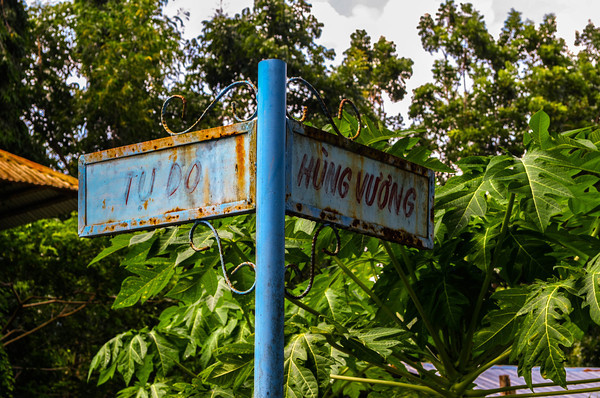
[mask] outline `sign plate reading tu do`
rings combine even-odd
[[[256,144],[256,121],[189,133],[86,155],[80,159],[79,232],[81,236],[93,236],[131,230],[145,229],[249,212],[255,210]],[[433,248],[433,210],[434,176],[432,171],[341,137],[288,120],[286,143],[286,212],[291,215],[329,223],[361,233],[421,248]]]
[[[223,127],[170,136],[160,139],[107,150],[81,156],[79,163],[79,235],[88,237],[118,232],[152,228],[233,214],[248,212],[255,208],[255,151],[256,123],[252,121]]]

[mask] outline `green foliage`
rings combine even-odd
[[[339,257],[317,256],[318,270],[311,293],[302,301],[288,300],[285,307],[285,397],[291,397],[474,396],[472,381],[491,365],[512,359],[531,387],[531,367],[540,366],[543,376],[565,388],[565,352],[599,316],[598,267],[600,206],[598,200],[599,171],[577,166],[594,160],[600,144],[596,130],[587,129],[559,134],[551,133],[548,116],[542,112],[532,116],[524,156],[469,157],[460,161],[461,174],[450,178],[437,191],[435,248],[431,251],[417,251],[340,230],[342,244]],[[152,386],[160,385],[165,396],[223,396],[250,397],[252,393],[254,310],[252,297],[232,295],[216,269],[218,256],[209,231],[199,232],[195,239],[212,247],[201,255],[189,250],[186,240],[189,225],[113,239],[113,245],[97,256],[101,258],[129,245],[122,267],[136,275],[126,278],[114,306],[127,307],[151,297],[165,296],[177,301],[162,312],[158,326],[130,331],[106,343],[93,360],[89,373],[99,372],[99,384],[119,375],[128,387],[122,391],[123,396],[152,393]],[[254,258],[254,216],[243,216],[218,220],[227,269]],[[434,159],[406,132],[393,133],[368,122],[361,140],[377,148],[444,171],[447,167]],[[300,273],[307,266],[314,222],[289,218],[286,222],[286,262],[300,264]],[[289,287],[301,292],[307,282],[288,274]],[[330,244],[333,236],[325,230],[317,250]],[[346,114],[339,128],[349,128],[356,122]],[[250,273],[234,282],[248,285]],[[432,363],[438,373],[422,366],[423,361]],[[409,372],[410,365],[419,375]]]
[[[1,396],[10,396],[7,389],[12,383],[10,374],[15,373],[14,396],[23,397],[49,397],[57,394],[95,397],[114,396],[117,390],[114,383],[107,383],[100,388],[91,391],[85,376],[91,360],[97,350],[110,338],[124,329],[138,327],[154,321],[150,314],[161,307],[158,302],[148,303],[142,308],[126,312],[111,312],[110,307],[126,274],[118,265],[121,259],[118,255],[102,260],[88,268],[88,263],[109,243],[107,238],[84,240],[77,236],[77,217],[73,216],[64,221],[53,219],[40,221],[21,227],[0,231],[0,264],[0,308],[2,352],[6,351],[7,357],[2,355],[0,365],[4,384],[0,383]]]

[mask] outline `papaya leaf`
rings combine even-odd
[[[461,163],[464,174],[450,179],[447,184],[436,192],[436,210],[447,210],[444,219],[451,237],[456,235],[465,228],[473,216],[483,217],[487,211],[487,205],[486,194],[498,192],[498,186],[491,183],[500,172],[506,173],[507,168],[513,164],[512,158],[508,156],[498,156],[482,162],[477,169],[467,162]],[[480,158],[466,160],[471,161],[480,159]],[[483,172],[479,169],[483,167]]]
[[[118,235],[111,239],[111,245],[103,250],[90,262],[88,266],[90,266],[105,258],[114,253],[129,246],[130,235],[126,234],[121,234],[123,235]]]
[[[128,385],[135,371],[136,364],[143,365],[147,350],[147,345],[143,338],[138,334],[133,336],[133,338],[127,342],[124,348],[124,355],[117,368],[120,374],[122,374],[126,384]]]
[[[479,230],[474,226],[473,228],[476,232],[471,241],[472,252],[467,257],[469,261],[483,271],[487,270],[491,263],[492,251],[495,247],[496,239],[500,232],[501,222],[497,222],[493,225],[482,226]]]
[[[90,367],[88,374],[88,381],[93,371],[96,370],[100,371],[101,373],[109,369],[109,365],[112,370],[108,370],[109,377],[104,377],[102,382],[98,382],[99,385],[111,378],[114,374],[120,353],[122,354],[121,348],[123,345],[123,339],[127,336],[131,334],[131,332],[124,332],[114,337],[102,346],[93,358]]]
[[[532,382],[531,369],[539,364],[542,376],[551,380],[566,389],[566,372],[564,367],[565,355],[560,347],[571,347],[574,338],[568,327],[564,325],[568,323],[568,315],[572,309],[571,303],[563,291],[572,289],[572,281],[557,281],[559,282],[539,284],[529,295],[526,303],[517,314],[518,316],[525,315],[517,333],[512,355],[513,359],[518,357],[519,361],[518,374],[523,377],[530,388]]]
[[[574,197],[568,187],[573,184],[572,172],[557,164],[561,157],[538,149],[534,149],[528,152],[515,163],[515,172],[508,175],[502,175],[501,179],[510,180],[509,189],[516,193],[525,196],[525,213],[531,220],[540,232],[544,232],[549,223],[552,216],[561,212],[563,208],[558,199]]]
[[[589,261],[584,278],[584,285],[578,294],[585,296],[585,300],[584,305],[589,306],[590,310],[590,316],[595,323],[600,324],[600,253],[596,257]]]
[[[168,390],[169,390],[169,386],[167,384],[163,383],[152,383],[154,384],[150,385],[148,389],[150,393],[149,398],[161,398],[167,396]]]
[[[284,365],[284,393],[286,398],[317,398],[319,395],[318,381],[314,374],[304,365],[308,358],[307,347],[309,343],[304,334],[299,334],[293,336],[286,346],[284,353],[285,360]]]
[[[464,315],[466,309],[470,304],[468,299],[455,284],[450,281],[448,276],[444,275],[440,280],[439,286],[436,290],[438,295],[437,304],[437,313],[441,316],[440,320],[447,325],[450,330],[457,330]]]
[[[179,360],[179,351],[175,345],[170,342],[167,338],[155,330],[151,330],[148,334],[156,349],[158,364],[158,372],[165,378],[168,372]]]
[[[528,292],[525,288],[512,288],[495,292],[491,297],[496,303],[499,308],[491,311],[484,317],[483,321],[484,327],[479,330],[474,337],[474,351],[488,350],[497,346],[503,346],[509,344],[512,340],[518,324],[519,312],[527,300]]]
[[[544,111],[540,110],[533,115],[529,121],[529,125],[533,132],[532,137],[535,142],[543,149],[547,149],[550,145],[549,141],[550,139],[548,129],[550,125],[550,118]]]
[[[214,292],[216,289],[216,277],[213,279],[209,277],[204,278],[204,273],[212,273],[214,277],[214,271],[204,268],[193,268],[182,273],[174,286],[166,295],[166,296],[183,302],[187,304],[193,304],[202,296],[203,292],[208,290],[209,294]],[[209,287],[202,282],[209,282]]]
[[[400,344],[402,340],[406,339],[411,334],[404,330],[396,328],[387,328],[379,327],[370,329],[365,332],[360,332],[355,335],[357,339],[361,341],[365,346],[375,351],[385,358],[393,353],[391,348]]]
[[[156,230],[150,230],[152,231],[135,234],[130,238],[129,245],[130,247],[139,244],[146,242],[152,239],[154,236]]]
[[[229,358],[227,362],[221,362],[216,366],[211,368],[210,373],[205,378],[205,382],[213,383],[225,388],[233,388],[234,390],[239,387],[251,376],[254,369],[254,360],[252,356],[242,356],[239,358]]]
[[[525,282],[532,282],[537,278],[545,278],[551,276],[553,268],[556,264],[556,259],[548,254],[552,252],[552,248],[548,245],[546,236],[531,230],[513,230],[509,230],[506,243],[513,249],[510,255],[509,266],[515,267]]]
[[[128,266],[127,270],[137,275],[131,276],[125,279],[113,305],[114,309],[122,308],[134,305],[139,301],[144,302],[151,297],[156,295],[161,292],[171,279],[174,273],[174,264],[166,259],[160,258],[152,258],[144,264],[140,263],[134,263]]]

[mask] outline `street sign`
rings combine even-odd
[[[256,121],[251,121],[232,125],[187,133],[84,155],[79,159],[79,235],[88,237],[120,232],[159,227],[193,221],[249,212],[255,210],[256,142]]]
[[[286,89],[289,81],[302,82],[320,99],[318,92],[301,78],[286,80],[286,64],[279,59],[262,60],[258,66],[257,120],[188,133],[85,155],[79,160],[79,235],[86,237],[151,228],[256,211],[256,260],[255,397],[283,397],[284,345],[285,213],[335,225],[354,231],[420,248],[433,248],[433,217],[434,175],[432,171],[404,160],[286,118]],[[236,82],[227,87],[217,96],[216,101],[232,88],[241,85],[254,86],[249,82]]]
[[[416,247],[431,249],[433,245],[433,220],[434,174],[431,170],[338,136],[288,120],[286,157],[287,161],[286,174],[286,210],[288,214],[337,225],[357,232]]]

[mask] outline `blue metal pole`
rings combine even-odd
[[[257,158],[257,181],[256,186],[257,208],[257,260],[255,348],[254,398],[283,398],[284,348],[284,259],[285,171],[286,92],[286,63],[280,60],[272,59],[259,62],[258,71]]]

